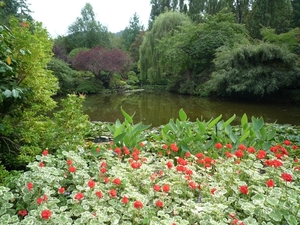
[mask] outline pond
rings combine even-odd
[[[134,119],[135,123],[142,121],[145,124],[152,124],[153,127],[167,124],[171,118],[178,119],[178,113],[181,108],[185,111],[190,121],[194,121],[198,119],[207,121],[212,118],[217,118],[221,113],[224,120],[229,119],[232,115],[236,114],[236,118],[233,124],[240,124],[240,119],[245,112],[250,120],[250,116],[259,117],[263,117],[265,122],[271,123],[300,125],[300,106],[278,103],[260,103],[238,102],[215,100],[192,96],[182,95],[161,91],[154,90],[152,91],[139,91],[110,94],[93,95],[87,96],[83,105],[84,113],[88,114],[92,121],[114,122],[119,118],[122,122],[124,118],[121,112],[121,106],[130,116],[135,112]]]

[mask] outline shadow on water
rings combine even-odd
[[[114,122],[118,119],[123,120],[123,116],[120,109],[122,106],[125,111],[131,115],[135,112],[134,123],[141,121],[145,124],[152,124],[152,126],[157,126],[167,124],[171,118],[178,119],[178,112],[182,107],[186,113],[190,121],[195,121],[197,117],[201,120],[207,120],[218,117],[221,113],[224,120],[228,119],[235,113],[237,118],[233,124],[240,124],[240,119],[245,112],[249,119],[251,116],[258,117],[263,117],[265,122],[271,123],[300,125],[300,107],[281,103],[260,103],[238,102],[215,100],[192,96],[180,95],[172,93],[160,91],[141,91],[139,92],[129,92],[106,95],[97,95],[87,96],[83,106],[84,112],[90,116],[91,121],[101,121]]]

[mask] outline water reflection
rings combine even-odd
[[[139,92],[120,93],[107,95],[97,95],[87,96],[84,105],[84,112],[89,115],[92,121],[104,121],[113,122],[118,119],[123,120],[123,116],[120,109],[121,105],[125,111],[131,115],[135,112],[134,121],[137,122],[141,121],[145,124],[152,124],[152,126],[158,126],[168,123],[170,118],[178,118],[178,112],[182,107],[191,121],[195,121],[197,118],[207,120],[213,117],[216,117],[222,114],[224,120],[229,118],[235,113],[237,117],[235,122],[237,125],[245,112],[248,116],[263,117],[265,121],[271,123],[276,122],[282,124],[286,123],[296,125],[300,125],[300,107],[298,106],[269,103],[270,104],[262,103],[249,103],[214,100],[192,96],[188,96],[159,91],[143,91]]]

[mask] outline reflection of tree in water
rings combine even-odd
[[[123,120],[123,116],[120,109],[122,107],[127,113],[131,115],[135,112],[134,121],[136,123],[141,121],[145,124],[152,124],[152,126],[157,126],[167,124],[171,118],[177,119],[180,108],[183,108],[191,122],[194,121],[198,118],[207,121],[212,118],[216,118],[222,113],[224,121],[228,119],[234,114],[236,114],[236,120],[235,124],[239,124],[241,118],[244,113],[247,113],[249,120],[252,116],[259,117],[263,116],[266,122],[275,122],[277,119],[280,124],[280,118],[283,124],[288,120],[294,120],[289,123],[296,124],[298,123],[293,121],[300,121],[299,109],[299,107],[295,107],[283,108],[287,106],[272,104],[263,104],[239,102],[234,102],[215,100],[192,96],[182,95],[160,91],[143,91],[139,92],[118,93],[107,95],[99,95],[87,96],[84,105],[84,112],[89,115],[92,121],[95,120],[114,122],[118,119]]]

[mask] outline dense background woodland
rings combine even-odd
[[[82,98],[69,97],[62,104],[61,111],[51,114],[56,105],[51,96],[74,93],[89,94],[99,93],[116,89],[130,89],[160,85],[167,90],[184,94],[225,98],[253,100],[275,100],[280,96],[282,100],[295,104],[300,102],[300,72],[299,67],[300,45],[300,0],[193,0],[183,1],[151,0],[152,9],[149,18],[148,28],[141,25],[137,11],[132,17],[127,27],[117,33],[111,33],[100,21],[96,21],[92,5],[86,3],[77,19],[69,26],[67,35],[52,38],[41,23],[32,19],[30,7],[25,0],[0,0],[0,145],[2,168],[0,178],[8,175],[6,169],[22,168],[29,162],[46,146],[52,150],[67,140],[75,145],[83,140],[86,132],[87,118],[82,115],[81,106]]]

